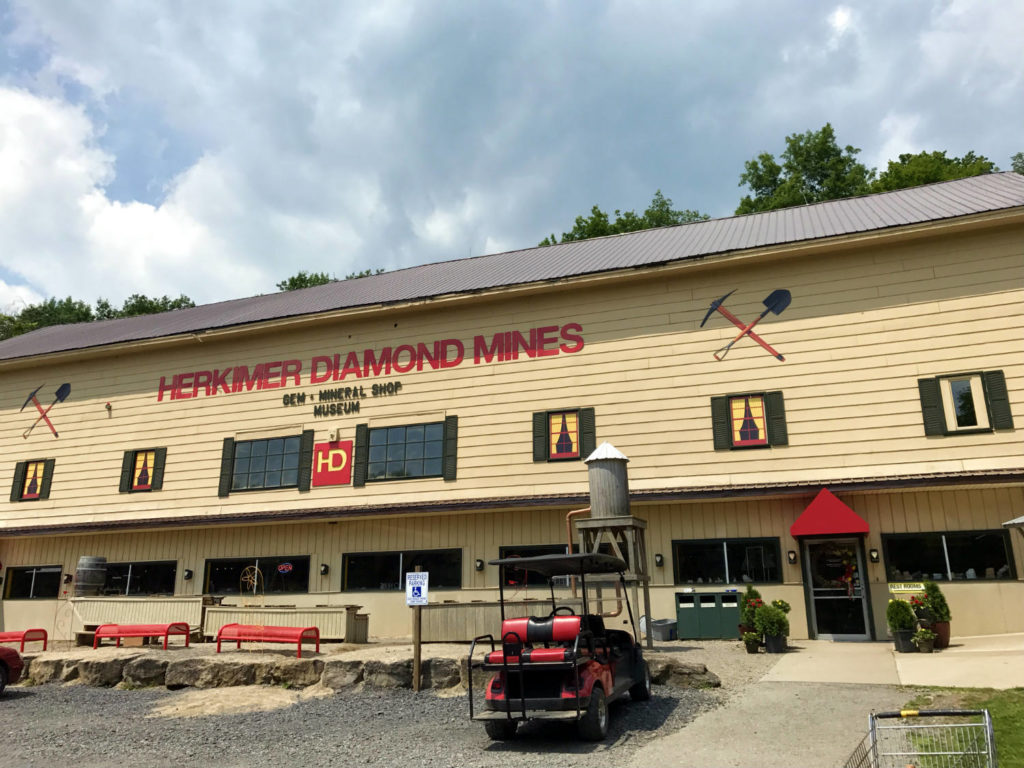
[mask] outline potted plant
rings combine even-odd
[[[926,628],[931,627],[934,621],[934,616],[928,601],[927,597],[922,598],[915,595],[910,596],[910,604],[920,626]]]
[[[785,613],[779,608],[769,605],[761,605],[755,611],[755,623],[756,631],[764,635],[766,651],[770,653],[781,653],[785,651],[786,645],[786,637],[789,632],[789,623]]]
[[[932,653],[937,634],[926,627],[922,627],[916,631],[912,637],[912,643],[916,646],[918,651],[922,653]]]
[[[740,601],[740,623],[738,628],[740,637],[746,632],[753,632],[755,628],[754,618],[757,607],[763,604],[760,593],[750,585],[748,585]]]
[[[893,636],[896,651],[903,653],[914,652],[916,649],[912,641],[912,637],[916,627],[916,619],[912,608],[909,602],[899,599],[891,599],[888,604],[886,612],[887,624]]]
[[[758,653],[761,643],[761,636],[756,632],[743,632],[742,639],[748,653],[754,654]]]
[[[951,613],[947,602],[938,584],[933,581],[924,581],[925,598],[933,618],[932,630],[936,633],[935,648],[942,649],[949,647]]]
[[[787,614],[790,612],[791,608],[790,604],[786,601],[781,599],[771,600],[771,605],[783,611],[783,613]]]

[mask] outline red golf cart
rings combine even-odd
[[[499,589],[502,621],[500,639],[487,634],[474,639],[470,649],[468,682],[471,719],[483,721],[488,736],[498,741],[513,738],[521,722],[537,719],[575,721],[580,738],[597,741],[606,737],[608,726],[608,704],[627,695],[634,701],[646,701],[651,695],[650,673],[642,652],[625,586],[626,563],[622,559],[604,554],[573,554],[501,559],[489,563],[500,567]],[[513,574],[512,581],[520,581],[526,571],[546,577],[551,595],[551,610],[542,616],[506,617],[506,571]],[[602,606],[609,598],[588,596],[587,575],[591,576],[591,587],[613,584],[620,587],[612,601],[625,606],[631,631],[606,628],[604,618],[620,614],[621,609],[604,615],[590,612],[591,602]],[[565,577],[577,579],[583,605],[579,613],[570,605],[560,605],[555,592],[556,583],[563,591],[569,582]],[[474,673],[478,670],[489,674],[484,693],[484,711],[474,711]],[[474,658],[478,644],[490,649],[479,659]]]

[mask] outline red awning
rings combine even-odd
[[[826,488],[823,488],[789,529],[793,537],[810,536],[864,534],[869,532],[869,524],[853,510],[841,501]]]

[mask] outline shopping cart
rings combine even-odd
[[[991,716],[987,710],[904,710],[891,712],[874,713],[869,716],[869,732],[845,764],[843,768],[996,768],[997,764]]]

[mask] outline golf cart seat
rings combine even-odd
[[[488,653],[485,659],[487,663],[518,663],[521,657],[523,662],[546,662],[569,661],[575,658],[572,649],[581,630],[582,617],[574,615],[569,616],[527,617],[505,619],[502,624],[502,650]],[[533,647],[538,643],[543,647]]]

